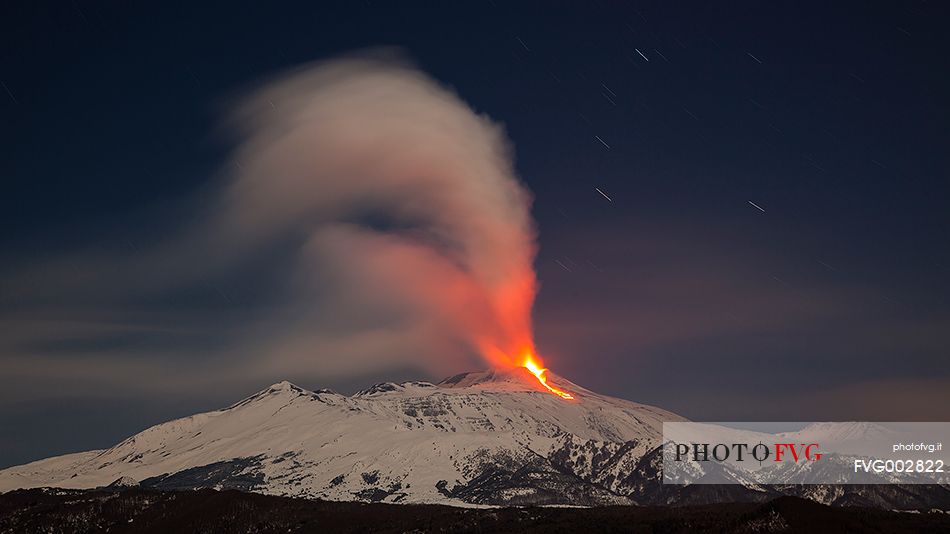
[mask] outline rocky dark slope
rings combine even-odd
[[[135,489],[113,490],[64,490],[36,489],[19,490],[0,495],[0,533],[127,533],[200,533],[372,532],[383,533],[410,532],[538,532],[550,533],[607,532],[678,533],[697,532],[860,532],[950,532],[950,514],[924,510],[913,513],[854,507],[832,507],[793,497],[783,497],[763,503],[737,503],[676,507],[617,506],[590,508],[509,508],[469,509],[437,505],[399,505],[317,501],[240,492],[204,490],[180,492]]]

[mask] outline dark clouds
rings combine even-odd
[[[777,230],[769,238],[783,240],[785,251],[759,248],[755,235],[739,235],[726,224],[696,226],[663,216],[647,221],[626,219],[625,232],[593,241],[587,230],[608,234],[605,224],[587,226],[584,232],[561,232],[556,245],[541,255],[539,272],[542,284],[538,305],[538,331],[542,352],[555,359],[556,368],[582,383],[598,381],[605,390],[670,407],[697,419],[718,420],[815,420],[823,418],[886,420],[939,420],[946,417],[947,402],[938,402],[948,381],[945,371],[950,314],[920,310],[910,303],[911,289],[896,301],[890,288],[849,264],[838,264],[836,273],[801,250],[802,243]],[[571,356],[578,353],[596,354],[597,367]],[[619,224],[626,216],[610,216],[610,224]],[[570,273],[553,262],[556,258],[570,266]],[[925,284],[914,291],[931,296]],[[611,371],[609,379],[600,375],[605,368]],[[785,255],[796,251],[794,261]]]

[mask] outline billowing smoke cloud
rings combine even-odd
[[[226,191],[217,223],[221,231],[242,246],[253,246],[291,233],[305,236],[302,268],[333,275],[349,295],[366,294],[365,305],[407,313],[415,323],[451,336],[500,365],[532,345],[530,312],[535,293],[535,236],[529,212],[530,197],[514,175],[509,148],[502,129],[486,117],[475,114],[462,100],[418,71],[400,64],[363,58],[312,65],[271,82],[240,105],[232,121],[244,137],[235,155],[235,176]]]
[[[120,368],[179,384],[203,375],[202,366],[214,369],[215,380],[261,381],[269,378],[324,379],[402,368],[424,368],[434,377],[472,367],[476,354],[495,367],[515,363],[512,358],[532,348],[531,308],[535,295],[535,234],[530,214],[530,197],[513,172],[510,148],[500,125],[472,111],[459,97],[406,63],[378,56],[346,58],[309,65],[271,80],[238,101],[225,124],[226,133],[236,136],[236,148],[220,182],[201,202],[202,212],[177,217],[177,229],[128,251],[72,253],[4,275],[5,296],[23,335],[7,341],[7,369],[57,369],[65,347],[80,347],[68,356],[73,370],[82,359],[96,362],[88,376],[105,378]],[[231,306],[222,311],[190,305],[192,292],[217,287]],[[53,323],[71,322],[69,337],[58,339]]]

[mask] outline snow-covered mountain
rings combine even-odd
[[[0,471],[0,491],[34,487],[92,488],[141,486],[160,489],[233,488],[269,494],[338,500],[378,502],[478,505],[563,504],[574,505],[637,504],[681,504],[744,500],[761,501],[785,494],[800,495],[830,503],[872,503],[876,506],[903,508],[907,505],[950,507],[950,491],[941,486],[765,486],[726,465],[687,463],[678,466],[730,484],[676,486],[662,483],[662,423],[685,419],[666,410],[595,393],[550,373],[548,382],[575,395],[575,401],[565,400],[546,391],[526,369],[463,373],[436,384],[425,382],[381,383],[348,397],[329,390],[308,391],[288,382],[277,383],[227,408],[158,424],[108,449],[59,456]],[[852,436],[846,428],[827,427],[829,434]]]
[[[625,501],[609,489],[625,469],[660,442],[663,422],[683,418],[659,408],[599,395],[552,374],[549,381],[574,394],[576,401],[567,401],[545,391],[524,368],[506,372],[490,371],[457,375],[437,384],[424,382],[382,383],[348,397],[328,390],[308,391],[287,382],[278,383],[229,407],[160,424],[131,437],[109,449],[70,454],[0,471],[0,490],[42,486],[81,488],[105,486],[121,478],[158,488],[233,487],[273,494],[333,499],[397,502],[489,503],[550,502],[593,504]]]
[[[895,434],[893,430],[874,422],[818,422],[812,423],[797,431],[780,433],[775,436],[793,441],[805,441],[829,444],[837,444],[886,438]]]

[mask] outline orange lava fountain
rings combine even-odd
[[[529,370],[537,379],[541,385],[542,385],[552,393],[559,396],[564,399],[569,400],[575,400],[572,394],[557,388],[547,383],[547,377],[545,376],[547,369],[542,367],[539,359],[530,352],[525,354],[522,366]]]
[[[482,346],[483,353],[488,361],[492,363],[494,367],[499,368],[522,367],[529,371],[537,380],[540,384],[552,394],[556,395],[565,400],[576,400],[575,396],[571,393],[558,388],[548,383],[548,379],[546,375],[548,369],[544,368],[543,363],[539,357],[535,354],[534,350],[529,348],[516,352],[522,354],[520,359],[511,356],[507,353],[490,344],[484,343]]]

